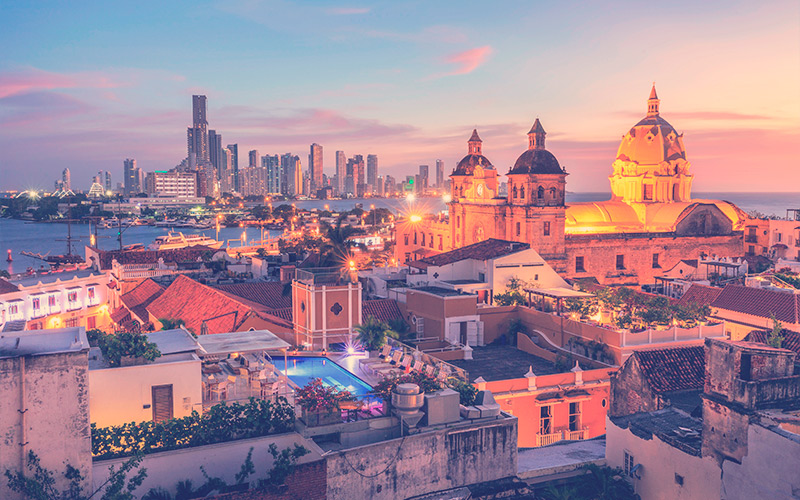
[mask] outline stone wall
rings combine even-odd
[[[633,414],[639,412],[648,412],[660,409],[660,400],[646,382],[636,358],[632,357],[620,367],[618,371],[612,375],[610,394],[610,405],[608,414],[613,417]]]
[[[0,359],[0,474],[7,469],[17,472],[25,466],[23,459],[29,451],[36,453],[41,461],[41,466],[53,472],[56,488],[64,489],[68,483],[63,475],[68,464],[80,470],[87,483],[91,475],[91,443],[89,419],[88,368],[87,352],[79,352]],[[7,489],[5,477],[0,482],[0,498],[11,500],[18,498]]]
[[[517,418],[506,416],[505,418],[422,432],[400,438],[332,453],[327,456],[327,497],[331,499],[345,498],[355,500],[361,499],[392,500],[517,475]]]

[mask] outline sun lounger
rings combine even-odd
[[[402,359],[398,365],[399,368],[406,371],[413,360],[413,357],[410,355],[405,355]]]
[[[434,376],[435,368],[433,365],[425,365],[424,372],[426,376],[432,377]]]
[[[420,360],[415,361],[415,362],[412,367],[412,371],[421,372],[422,372],[425,366],[424,362]]]

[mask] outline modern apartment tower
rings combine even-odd
[[[128,195],[140,193],[143,189],[143,176],[141,170],[137,167],[135,158],[134,160],[129,158],[124,160],[124,177],[123,182],[124,194]]]
[[[209,160],[214,169],[217,179],[222,177],[222,134],[217,134],[215,130],[209,130],[208,133]]]
[[[417,191],[422,194],[428,188],[429,182],[429,165],[419,165],[419,182],[417,186]]]
[[[71,176],[70,169],[68,168],[64,168],[62,172],[62,182],[63,190],[66,191],[71,190]]]
[[[278,194],[282,192],[281,185],[281,181],[282,177],[281,172],[281,163],[279,155],[266,155],[261,158],[261,166],[265,169],[266,185],[265,189],[269,193],[274,194]]]
[[[367,156],[367,176],[366,183],[369,187],[368,186],[368,191],[374,192],[378,192],[378,159],[377,155],[371,154]]]
[[[225,147],[229,150],[230,154],[231,173],[233,181],[233,189],[238,193],[240,189],[238,172],[239,174],[238,149],[238,144],[230,144]]]
[[[206,165],[209,161],[209,143],[207,113],[207,98],[203,95],[193,95],[193,115],[192,126],[187,130],[188,153],[189,169],[195,169],[199,165]]]
[[[347,165],[347,159],[344,151],[336,151],[336,186],[335,186],[337,194],[341,196],[346,193]]]
[[[248,154],[248,166],[251,168],[257,167],[259,164],[259,154],[258,150],[251,150]]]
[[[309,161],[308,159],[310,182],[310,189],[312,193],[323,187],[323,147],[316,143],[310,145]]]
[[[436,188],[441,189],[444,187],[444,161],[440,159],[437,159],[435,168],[436,170],[435,174],[436,176]]]
[[[281,193],[287,196],[295,196],[302,193],[303,188],[302,173],[302,167],[299,156],[288,153],[280,156],[281,168]]]

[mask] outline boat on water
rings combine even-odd
[[[206,246],[215,249],[221,248],[223,242],[207,236],[203,234],[197,235],[185,235],[181,232],[175,233],[170,232],[167,236],[158,236],[153,243],[149,245],[149,249],[154,250],[168,250],[186,248],[194,246]]]

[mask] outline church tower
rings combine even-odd
[[[613,171],[609,178],[614,201],[622,201],[629,204],[643,204],[691,201],[691,187],[694,176],[689,173],[690,164],[687,160],[682,138],[670,124],[660,116],[660,102],[653,84],[647,103],[647,115],[623,136],[616,159],[612,165]]]
[[[508,182],[507,213],[505,219],[505,232],[509,239],[530,243],[532,247],[550,262],[556,262],[564,258],[565,248],[564,228],[566,171],[562,168],[554,155],[545,149],[546,132],[538,117],[528,133],[528,149],[522,153],[508,173]]]

